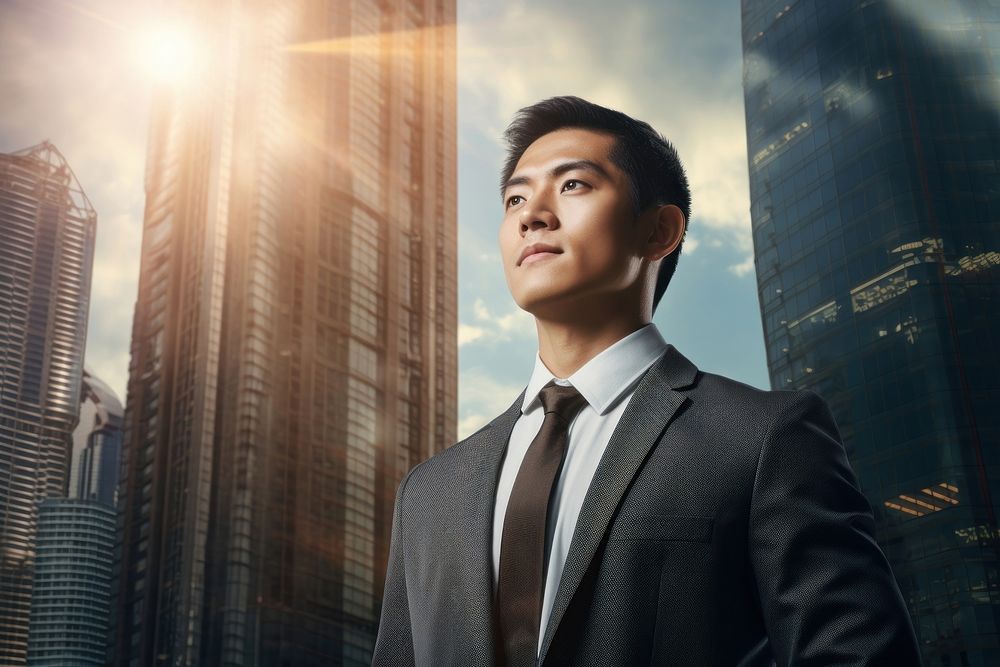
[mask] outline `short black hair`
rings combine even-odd
[[[690,218],[691,197],[687,178],[675,147],[647,123],[633,118],[619,111],[604,107],[575,96],[561,96],[546,99],[518,111],[504,133],[508,149],[501,177],[501,196],[523,153],[537,139],[559,129],[576,128],[608,133],[617,139],[608,158],[629,178],[636,217],[651,206],[670,204],[678,206],[685,216],[685,236]],[[662,258],[654,291],[653,307],[654,312],[676,269],[684,236],[673,253]]]

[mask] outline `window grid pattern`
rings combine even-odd
[[[743,0],[744,83],[754,247],[763,326],[772,386],[776,389],[813,388],[831,404],[860,484],[874,508],[878,535],[907,601],[927,664],[992,664],[1000,660],[1000,576],[997,557],[996,499],[1000,493],[1000,461],[994,446],[1000,431],[995,405],[1000,396],[997,332],[1000,328],[1000,224],[1000,130],[994,104],[983,93],[1000,75],[1000,7],[996,3],[844,2]]]

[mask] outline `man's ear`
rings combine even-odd
[[[649,211],[649,234],[646,241],[644,255],[651,261],[656,261],[674,252],[682,240],[686,226],[686,220],[684,214],[678,206],[671,204],[665,204]]]

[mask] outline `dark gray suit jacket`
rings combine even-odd
[[[583,503],[541,649],[540,665],[761,665],[920,664],[913,628],[888,563],[875,541],[872,509],[859,490],[828,406],[812,391],[763,391],[698,369],[671,345],[642,378],[608,445]],[[413,468],[398,487],[381,618],[373,666],[494,665],[491,546],[494,499],[502,459],[523,398],[523,392],[504,413],[476,433]]]

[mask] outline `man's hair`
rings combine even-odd
[[[651,206],[673,204],[679,207],[685,218],[685,236],[690,215],[690,192],[686,175],[674,146],[647,123],[633,118],[621,112],[600,106],[575,96],[562,96],[547,99],[519,110],[503,134],[508,150],[501,177],[501,195],[523,153],[534,141],[551,132],[566,128],[586,129],[613,135],[616,140],[608,158],[628,177],[636,217]],[[673,253],[661,259],[653,300],[654,312],[673,275],[681,250],[681,242]]]

